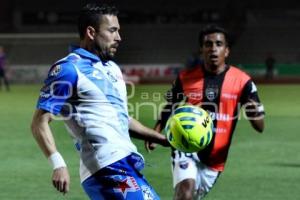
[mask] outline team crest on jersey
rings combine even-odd
[[[215,86],[208,86],[205,91],[206,98],[210,101],[214,101],[217,97],[219,92],[219,89]]]
[[[141,188],[143,193],[144,200],[154,200],[154,196],[151,190],[148,186],[143,185]]]
[[[113,188],[114,192],[119,193],[121,193],[124,198],[125,199],[126,199],[127,193],[130,192],[135,192],[139,190],[141,190],[140,189],[134,177],[128,176],[127,176],[123,179],[115,180],[116,182],[116,186]]]
[[[59,65],[55,65],[57,66],[54,66],[51,70],[49,74],[51,76],[56,76],[60,73],[61,69],[61,66]]]

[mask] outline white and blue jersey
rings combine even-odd
[[[129,118],[127,108],[127,99],[126,86],[119,68],[113,61],[103,62],[95,55],[81,48],[73,48],[72,52],[66,57],[55,63],[50,70],[44,86],[41,90],[40,97],[38,101],[37,108],[47,111],[56,115],[59,114],[63,116],[66,125],[69,131],[74,138],[81,157],[80,170],[80,176],[82,181],[103,168],[122,159],[131,154],[135,153],[142,157],[137,151],[136,147],[131,141],[129,135]]]

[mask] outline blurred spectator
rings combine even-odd
[[[200,53],[196,53],[196,52],[194,53],[189,57],[188,58],[185,65],[186,68],[190,68],[190,69],[201,65],[202,63],[203,65],[203,61],[200,55]]]
[[[276,60],[274,58],[270,52],[266,58],[265,62],[266,68],[266,73],[265,75],[266,79],[273,79],[274,77],[274,72],[275,64]]]
[[[2,78],[7,91],[9,91],[10,90],[9,85],[9,84],[6,74],[6,57],[4,49],[1,45],[0,48],[0,90],[2,90]]]

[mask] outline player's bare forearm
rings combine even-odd
[[[163,129],[166,123],[166,122],[172,111],[172,105],[171,103],[167,103],[164,107],[160,114],[160,116],[156,123],[154,127],[154,130],[160,133]],[[148,152],[149,152],[155,149],[157,144],[151,141],[145,140],[145,147]]]
[[[154,128],[155,131],[160,132],[161,132],[163,128],[162,125],[161,120],[158,120],[155,125]]]
[[[36,110],[34,114],[31,126],[32,133],[40,148],[44,154],[49,160],[53,166],[52,184],[58,191],[64,194],[69,191],[70,179],[69,173],[67,168],[63,160],[63,159],[57,151],[53,136],[50,128],[48,123],[52,120],[51,114],[42,110]]]
[[[49,156],[57,151],[56,148],[51,130],[50,131],[49,123],[51,120],[51,114],[46,112],[42,110],[36,110],[34,114],[31,126],[32,133],[41,150],[43,151],[44,155],[48,158]]]
[[[132,118],[130,122],[130,134],[131,136],[136,138],[145,140],[163,145],[164,146],[169,146],[169,144],[165,136],[156,131],[145,126],[136,120]]]

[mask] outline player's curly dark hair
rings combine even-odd
[[[78,20],[78,28],[79,34],[81,39],[84,38],[86,28],[89,26],[91,26],[97,30],[98,30],[102,14],[103,15],[112,15],[117,16],[118,14],[118,10],[114,5],[106,3],[101,4],[95,3],[90,3],[86,5],[85,5],[80,12],[80,14]]]
[[[226,43],[226,44],[229,48],[231,45],[231,39],[229,34],[226,29],[216,24],[210,24],[208,25],[207,25],[200,31],[199,36],[198,38],[200,47],[202,47],[204,41],[204,37],[209,34],[216,33],[222,33],[224,35]]]

